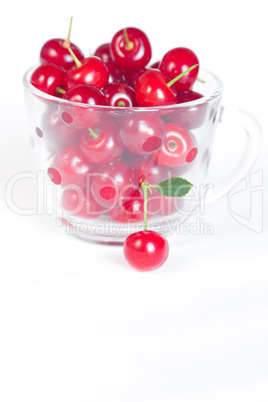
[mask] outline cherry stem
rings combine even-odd
[[[140,182],[143,183],[144,183],[144,186],[145,184],[150,193],[152,196],[152,192],[151,188],[154,188],[158,186],[151,185],[147,180],[140,179]]]
[[[82,65],[82,64],[76,56],[73,51],[69,46],[68,49],[68,50],[73,58],[75,62],[77,68],[81,67]]]
[[[117,105],[119,107],[125,107],[126,105],[126,103],[122,100],[118,102]]]
[[[94,139],[95,140],[97,140],[99,137],[99,135],[90,128],[88,128],[88,129],[90,133]]]
[[[143,180],[142,185],[144,196],[144,219],[143,230],[146,231],[147,229],[147,185]]]
[[[206,82],[202,79],[198,77],[197,78],[196,80],[201,83],[205,83]]]
[[[196,64],[194,65],[189,68],[173,79],[167,83],[168,88],[169,87],[171,86],[181,78],[189,72],[198,66],[198,64]]]
[[[127,28],[123,29],[124,38],[126,43],[125,49],[128,51],[132,50],[134,46],[134,43],[133,42],[129,40],[127,33],[127,29],[125,29]]]
[[[73,17],[71,17],[70,22],[68,34],[67,38],[65,39],[62,45],[63,47],[67,49],[68,48],[69,48],[71,44],[70,42],[70,38],[72,26]]]
[[[66,90],[65,90],[59,86],[56,88],[56,93],[63,94],[65,94]]]
[[[177,147],[177,143],[173,140],[169,140],[167,144],[167,148],[171,151],[175,150]]]

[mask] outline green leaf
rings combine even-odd
[[[174,177],[167,180],[161,182],[156,186],[154,186],[157,191],[162,195],[170,197],[180,197],[186,195],[192,187],[194,185],[182,178],[176,177]]]

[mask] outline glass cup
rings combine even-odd
[[[144,214],[144,197],[141,186],[141,181],[146,180],[153,186],[172,177],[182,177],[194,185],[185,197],[165,197],[159,194],[154,187],[148,193],[148,229],[155,230],[167,236],[173,233],[187,217],[199,208],[201,203],[208,203],[216,200],[226,194],[234,184],[247,174],[258,156],[261,139],[261,131],[258,123],[248,112],[238,111],[229,111],[221,106],[223,87],[222,83],[215,75],[204,69],[199,70],[204,83],[195,82],[194,90],[201,93],[203,97],[194,101],[162,107],[123,107],[95,106],[71,102],[45,94],[30,84],[30,77],[35,68],[31,68],[24,75],[25,98],[29,124],[30,143],[33,151],[33,164],[37,179],[38,199],[45,207],[46,213],[54,217],[57,226],[64,225],[67,232],[79,237],[99,242],[122,243],[129,234],[142,229]],[[217,124],[225,122],[242,127],[247,137],[247,144],[231,174],[219,183],[208,182],[208,174]],[[229,157],[231,147],[226,154],[226,161]]]

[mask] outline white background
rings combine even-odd
[[[268,400],[268,310],[267,195],[267,123],[268,93],[267,13],[264,1],[204,1],[160,2],[139,0],[133,1],[72,1],[59,2],[48,0],[44,2],[22,1],[8,2],[0,16],[1,58],[0,72],[1,134],[0,160],[1,206],[0,305],[0,402],[85,402],[126,402],[204,402],[263,402]],[[128,267],[123,257],[121,245],[116,247],[93,244],[68,236],[47,216],[22,216],[14,214],[5,204],[5,186],[14,174],[31,170],[22,82],[24,71],[38,62],[39,50],[44,42],[53,37],[66,37],[70,15],[74,16],[72,40],[87,53],[94,51],[100,44],[109,41],[117,30],[127,26],[137,26],[147,33],[152,43],[154,62],[169,49],[178,46],[188,46],[198,54],[200,65],[214,72],[225,83],[224,104],[250,111],[262,125],[264,137],[260,155],[251,172],[256,174],[258,187],[250,205],[250,191],[241,192],[234,204],[236,214],[249,219],[243,226],[227,210],[227,196],[207,207],[201,218],[213,225],[214,234],[180,234],[170,238],[170,255],[165,265],[154,272],[141,274]],[[28,182],[22,182],[13,193],[19,205],[26,208],[32,207],[35,194]],[[223,176],[232,150],[221,165]]]

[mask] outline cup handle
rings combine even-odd
[[[242,127],[246,135],[246,146],[236,166],[229,175],[218,183],[213,184],[212,188],[208,188],[206,194],[205,203],[208,204],[217,200],[227,194],[234,185],[245,177],[249,172],[257,159],[260,149],[262,137],[262,130],[260,125],[256,118],[246,111],[226,108],[222,106],[218,123],[227,123],[233,126],[236,125]]]

